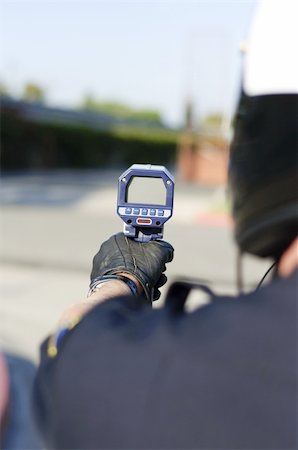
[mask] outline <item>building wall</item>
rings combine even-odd
[[[185,134],[180,137],[178,148],[177,167],[177,172],[179,179],[186,181],[195,182],[206,185],[221,185],[226,183],[227,179],[228,151],[228,144],[222,138],[204,136],[200,136],[188,134]]]

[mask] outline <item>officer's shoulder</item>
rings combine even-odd
[[[238,331],[245,327],[247,332],[254,327],[258,328],[258,324],[263,321],[270,324],[285,322],[295,319],[296,311],[298,279],[298,270],[290,278],[284,279],[277,279],[257,290],[236,296],[216,295],[205,305],[196,309],[189,313],[173,314],[167,311],[166,306],[154,314],[157,322],[161,321],[168,324],[168,328],[173,330],[180,335],[198,335],[211,334],[215,334],[219,335]],[[154,322],[153,318],[149,319]]]

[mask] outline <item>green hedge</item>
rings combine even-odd
[[[89,168],[117,166],[127,166],[134,163],[146,163],[170,165],[175,163],[177,134],[168,130],[158,129],[145,129],[117,127],[110,130],[100,130],[79,126],[75,126],[53,123],[38,123],[26,121],[14,114],[4,111],[1,115],[1,167],[5,170],[44,168]]]

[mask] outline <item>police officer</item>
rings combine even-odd
[[[89,449],[154,449],[288,449],[297,448],[297,282],[298,278],[297,201],[297,76],[290,71],[296,41],[286,40],[292,28],[286,26],[277,34],[275,19],[284,24],[292,21],[290,3],[285,8],[276,2],[266,2],[260,6],[249,42],[241,97],[235,121],[235,134],[231,149],[229,180],[235,223],[235,235],[240,252],[273,257],[276,263],[275,277],[270,283],[254,292],[233,297],[213,297],[211,303],[189,314],[184,313],[183,306],[189,286],[179,283],[171,288],[164,308],[151,310],[150,293],[154,288],[154,299],[159,297],[159,287],[165,283],[164,266],[173,259],[173,246],[163,241],[137,243],[120,233],[103,243],[93,262],[89,298],[62,314],[59,330],[42,345],[40,365],[35,385],[34,399],[36,420],[48,448]],[[288,46],[281,45],[284,38]]]

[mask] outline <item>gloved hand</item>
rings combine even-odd
[[[170,244],[164,241],[151,241],[147,243],[136,242],[132,239],[127,237],[122,233],[114,235],[101,245],[99,252],[94,256],[91,277],[91,284],[94,279],[104,275],[122,273],[128,273],[134,275],[140,283],[148,300],[156,300],[161,296],[158,288],[165,284],[167,279],[163,273],[166,269],[165,263],[172,261],[174,249]]]

